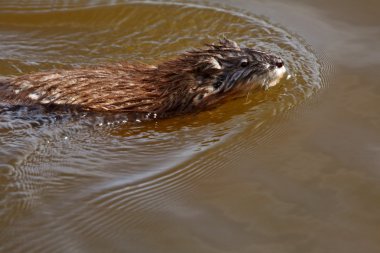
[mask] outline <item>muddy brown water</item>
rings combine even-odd
[[[174,56],[180,52],[215,40],[223,34],[245,45],[275,52],[285,59],[289,77],[283,79],[277,87],[226,103],[215,110],[158,121],[138,122],[123,115],[83,114],[79,115],[47,113],[35,108],[11,107],[1,103],[0,113],[0,252],[352,252],[380,252],[380,42],[380,19],[377,14],[380,4],[376,1],[273,1],[225,0],[204,2],[118,1],[107,2],[99,1],[0,1],[0,76],[13,76],[38,71],[128,60],[154,63]]]

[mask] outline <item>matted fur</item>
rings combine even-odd
[[[41,104],[47,106],[73,106],[82,110],[121,112],[154,113],[165,115],[199,110],[215,104],[225,98],[254,85],[264,87],[277,78],[272,72],[276,65],[281,68],[283,64],[279,57],[263,52],[247,48],[242,48],[232,41],[224,39],[215,44],[208,45],[205,48],[186,52],[174,59],[163,62],[156,66],[141,64],[120,63],[88,68],[83,68],[68,70],[58,70],[30,74],[10,79],[0,80],[0,99],[4,102],[23,105]]]

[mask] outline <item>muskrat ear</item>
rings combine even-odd
[[[203,57],[199,59],[198,63],[194,66],[193,70],[196,70],[197,75],[205,77],[214,75],[214,74],[219,72],[222,68],[222,66],[216,58],[212,56],[206,56],[208,57]]]
[[[222,69],[222,68],[219,62],[213,57],[209,57],[207,61],[208,61],[208,64],[209,62],[212,69],[216,69],[218,70]]]

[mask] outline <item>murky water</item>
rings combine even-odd
[[[361,14],[355,3],[345,3],[344,8],[323,2],[297,3],[295,2],[227,1],[189,2],[90,1],[30,2],[4,1],[0,3],[0,76],[10,76],[57,68],[68,68],[107,62],[128,61],[159,62],[186,50],[216,40],[223,34],[244,45],[272,51],[284,58],[291,78],[283,79],[278,87],[229,102],[213,110],[159,121],[131,122],[122,115],[48,113],[34,108],[0,106],[0,252],[359,252],[376,252],[380,251],[379,178],[380,127],[379,112],[380,90],[378,85],[379,45],[378,18],[371,18],[374,13]]]

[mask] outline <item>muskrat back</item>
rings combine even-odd
[[[38,104],[54,108],[61,107],[74,107],[81,110],[119,112],[154,113],[158,115],[166,116],[200,110],[207,108],[218,103],[226,98],[235,96],[243,91],[257,87],[266,89],[277,84],[285,71],[284,63],[281,58],[272,54],[248,48],[239,47],[234,41],[223,39],[217,43],[208,45],[204,48],[186,52],[171,60],[165,61],[157,65],[121,63],[84,68],[35,73],[13,78],[0,79],[0,99],[8,103],[22,105],[29,105]]]

